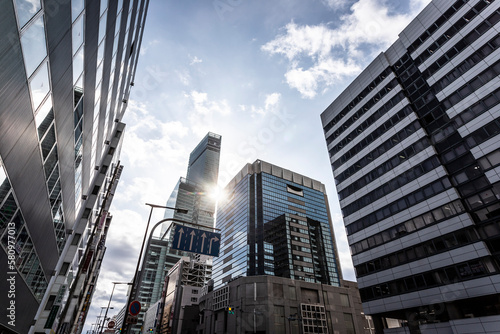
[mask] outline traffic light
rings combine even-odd
[[[228,314],[234,314],[234,308],[231,306],[229,306],[228,309]]]
[[[148,332],[151,333],[153,333],[153,328],[149,328]]]

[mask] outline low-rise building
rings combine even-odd
[[[300,334],[317,333],[342,333],[349,334],[370,333],[367,319],[362,311],[361,301],[356,282],[340,280],[340,287],[318,283],[314,283],[268,275],[262,276],[239,277],[229,282],[221,288],[213,290],[200,298],[200,322],[197,328],[197,334],[248,333]]]

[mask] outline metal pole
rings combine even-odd
[[[256,333],[256,316],[255,307],[253,310],[253,330],[254,334]]]
[[[139,256],[137,264],[132,283],[131,282],[132,287],[131,292],[128,297],[126,305],[126,309],[122,325],[123,331],[125,333],[130,333],[130,326],[126,322],[127,317],[128,313],[128,307],[132,301],[132,297],[135,297],[137,290],[136,285],[138,284],[137,279],[140,265],[144,248],[144,246],[148,233],[148,231],[153,209],[156,207],[172,209],[179,210],[184,210],[180,209],[160,206],[146,203],[147,205],[151,206],[150,214],[148,220],[143,240],[141,247]],[[192,224],[189,222],[173,218],[165,218],[167,219],[160,220],[152,229],[150,233],[150,238],[154,230],[158,225],[164,222],[169,221],[179,222],[185,224]]]
[[[150,221],[154,207],[155,206],[151,206],[151,208],[143,240],[141,247],[139,256],[136,268],[132,282],[132,286],[131,291],[127,299],[127,302],[125,306],[126,308],[123,322],[122,327],[125,331],[124,332],[128,334],[130,330],[130,326],[126,323],[126,321],[128,314],[128,310],[129,306],[132,301],[132,296],[134,295],[135,297],[135,291],[136,279],[138,274],[139,266],[141,261],[143,250],[144,244],[146,239],[147,233],[149,227]]]
[[[106,311],[104,317],[104,318],[100,327],[100,331],[99,329],[98,333],[102,333],[104,327],[104,323],[106,320],[107,315],[108,311],[111,301],[114,291],[116,285],[117,284],[113,283],[113,287],[112,290],[108,304],[107,308],[106,306]]]
[[[116,284],[129,284],[131,283],[123,282],[112,282],[113,286],[113,287],[108,304],[107,308],[106,306],[106,310],[99,334],[100,332],[101,334],[104,329],[104,323],[106,320],[107,315],[110,308],[110,305]]]

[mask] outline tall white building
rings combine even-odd
[[[495,332],[500,328],[500,138],[500,1],[474,0],[434,0],[400,34],[398,40],[385,52],[381,53],[323,113],[321,117],[365,313],[373,316],[377,333],[382,333],[394,323],[406,326],[399,329],[391,329],[390,333],[462,333],[466,327],[474,328],[474,333]]]
[[[0,332],[31,333],[77,333],[82,329],[99,271],[100,261],[104,255],[106,231],[112,219],[108,209],[122,169],[118,159],[125,125],[121,122],[134,79],[149,0],[91,1],[6,0],[0,2],[0,241],[0,290],[16,292],[0,297],[0,307],[3,311],[10,307],[9,317],[0,316]]]

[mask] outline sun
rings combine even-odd
[[[225,193],[223,188],[217,185],[210,190],[209,195],[214,201],[218,202],[222,201],[225,197]]]

